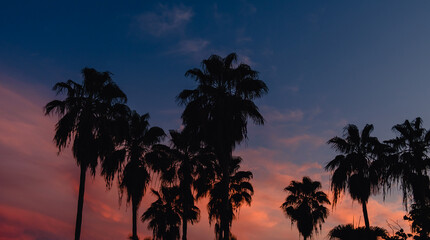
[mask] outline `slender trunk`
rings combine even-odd
[[[368,215],[367,209],[366,202],[363,201],[362,206],[363,211],[363,215],[365,223],[365,225],[368,232],[370,228],[370,227]]]
[[[187,238],[187,220],[184,213],[183,212],[182,221],[183,219],[182,232],[182,240],[186,240]]]
[[[86,173],[87,167],[83,165],[81,165],[80,168],[80,180],[79,191],[78,200],[77,215],[75,229],[75,240],[79,240],[80,238],[82,221],[83,203],[84,199],[85,183]]]
[[[229,199],[229,193],[230,173],[229,168],[230,162],[229,160],[230,156],[224,155],[223,173],[222,180],[224,184],[223,185],[223,192],[222,201],[223,209],[221,219],[221,225],[222,229],[223,237],[224,240],[229,240],[230,234],[230,228],[229,215],[231,211],[230,212]]]
[[[137,204],[133,197],[132,199],[132,238],[133,240],[137,240],[138,239],[137,232]]]

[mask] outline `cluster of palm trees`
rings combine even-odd
[[[157,199],[141,216],[141,221],[148,221],[148,228],[153,230],[153,239],[179,239],[182,231],[182,240],[187,239],[188,223],[199,222],[200,210],[196,206],[196,201],[203,197],[208,197],[209,222],[214,224],[216,238],[224,240],[235,239],[229,230],[242,204],[250,205],[254,191],[250,181],[253,176],[251,172],[240,170],[241,157],[232,155],[235,147],[247,138],[247,127],[248,119],[259,125],[264,124],[264,119],[254,101],[269,91],[266,84],[258,78],[258,73],[245,64],[236,64],[237,56],[233,53],[224,58],[214,55],[203,61],[201,69],[191,69],[184,74],[196,80],[198,87],[181,91],[177,97],[178,104],[185,106],[182,117],[183,131],[169,131],[168,144],[161,144],[168,135],[160,127],[150,127],[148,114],[141,115],[126,105],[127,97],[113,81],[109,72],[99,72],[88,67],[82,70],[83,80],[82,84],[70,80],[55,84],[53,90],[65,95],[64,100],[54,100],[45,105],[45,115],[54,114],[60,116],[55,128],[54,141],[60,152],[70,145],[75,159],[80,169],[80,180],[75,235],[75,239],[80,239],[86,175],[88,171],[95,177],[97,166],[101,164],[101,173],[109,188],[117,178],[121,197],[126,193],[126,201],[132,205],[132,239],[137,239],[137,212],[143,197],[148,189],[152,175],[156,174],[160,179],[159,189],[150,189]],[[342,233],[352,232],[355,237],[363,234],[370,239],[385,231],[370,225],[367,209],[367,204],[371,195],[382,191],[384,195],[395,185],[402,189],[404,206],[409,211],[404,220],[411,221],[414,239],[428,239],[430,232],[430,183],[428,171],[430,167],[429,149],[430,143],[430,132],[423,128],[421,118],[393,126],[397,138],[381,142],[372,135],[373,125],[366,125],[361,133],[355,125],[347,125],[344,130],[344,136],[331,138],[328,142],[339,154],[326,165],[325,169],[331,173],[331,189],[333,193],[333,207],[345,191],[362,206],[365,228],[355,228],[351,225],[341,225],[330,231],[331,239],[349,239],[340,237]],[[318,232],[328,215],[328,209],[324,206],[331,204],[326,194],[320,190],[320,183],[305,176],[301,182],[293,181],[284,189],[289,194],[281,208],[297,227],[306,240]],[[400,231],[395,235],[386,239],[405,239],[410,236]]]
[[[331,173],[331,189],[333,193],[333,205],[335,205],[343,193],[348,192],[352,199],[358,201],[362,206],[365,228],[355,228],[350,224],[337,226],[329,232],[330,239],[375,239],[379,236],[385,239],[406,239],[410,237],[414,239],[430,239],[430,182],[429,178],[430,162],[429,154],[430,150],[430,132],[423,128],[421,118],[417,118],[411,122],[407,120],[403,123],[394,126],[393,131],[398,135],[393,139],[381,142],[375,137],[371,136],[373,125],[366,125],[361,133],[355,125],[347,125],[344,129],[344,138],[338,137],[331,138],[328,142],[339,154],[326,165],[325,169]],[[325,194],[317,190],[321,187],[320,183],[304,177],[302,182],[293,181],[285,190],[290,193],[285,202],[281,207],[292,222],[296,222],[299,230],[305,239],[312,236],[313,230],[317,232],[318,228],[327,216],[327,210],[322,204],[330,204]],[[378,194],[382,189],[384,195],[394,186],[398,186],[402,190],[404,207],[410,212],[403,218],[411,223],[413,234],[405,234],[401,228],[394,236],[388,236],[384,229],[370,225],[367,209],[368,200],[372,194]]]
[[[185,106],[182,118],[184,127],[182,131],[170,131],[170,144],[160,144],[167,135],[160,127],[150,127],[148,114],[141,115],[126,105],[127,97],[113,81],[109,72],[99,72],[88,67],[82,70],[83,80],[82,84],[70,80],[55,84],[53,90],[65,95],[64,100],[54,100],[45,105],[45,115],[56,114],[59,118],[55,128],[54,141],[60,152],[70,145],[75,159],[80,169],[80,180],[75,235],[75,239],[80,239],[86,174],[89,170],[94,177],[98,165],[101,164],[101,174],[105,179],[108,187],[112,186],[114,179],[118,179],[121,198],[125,192],[132,209],[132,232],[131,239],[138,239],[137,230],[137,214],[139,206],[149,186],[151,177],[155,172],[160,178],[160,189],[150,189],[157,199],[142,215],[141,220],[148,221],[148,228],[153,230],[153,239],[180,239],[180,224],[182,224],[182,239],[187,239],[187,224],[199,221],[200,210],[195,205],[197,199],[209,196],[208,210],[210,223],[215,222],[215,234],[218,239],[233,239],[230,228],[239,208],[244,204],[251,204],[253,188],[250,182],[253,173],[246,171],[240,171],[241,158],[232,154],[235,146],[247,138],[247,127],[248,119],[259,125],[264,124],[264,119],[253,101],[266,93],[268,89],[265,83],[258,78],[258,73],[245,64],[236,64],[237,57],[233,52],[224,58],[214,55],[202,61],[202,69],[192,69],[186,72],[186,76],[194,78],[197,82],[197,88],[183,91],[177,96],[178,103]]]

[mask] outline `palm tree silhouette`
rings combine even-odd
[[[369,229],[370,225],[367,210],[367,203],[371,193],[375,193],[379,190],[380,176],[381,176],[378,163],[378,157],[383,146],[376,137],[369,136],[373,130],[373,125],[366,124],[360,135],[358,128],[354,125],[350,124],[345,127],[344,132],[344,139],[337,137],[332,138],[328,142],[334,149],[342,154],[338,155],[326,165],[325,169],[332,172],[331,183],[331,189],[334,193],[333,198],[333,204],[335,206],[341,194],[347,188],[352,199],[358,201],[362,206],[363,214],[366,228]]]
[[[288,192],[289,194],[285,202],[281,206],[287,217],[291,219],[292,223],[296,222],[298,230],[303,236],[305,240],[313,235],[313,231],[318,232],[318,225],[320,230],[324,221],[324,220],[328,215],[328,210],[323,204],[331,204],[326,195],[323,191],[318,191],[321,187],[321,183],[317,181],[313,181],[308,177],[303,177],[302,182],[292,181],[284,190]]]
[[[223,199],[222,199],[224,188],[223,178],[219,178],[214,184],[209,194],[209,202],[208,204],[209,220],[210,225],[215,219],[215,232],[218,240],[221,236],[222,232],[221,225],[221,220],[224,213],[228,216],[227,221],[230,226],[232,221],[236,216],[240,208],[244,203],[250,206],[254,192],[253,188],[250,182],[253,176],[250,171],[239,171],[240,165],[242,158],[238,157],[233,157],[230,163],[231,164],[229,172],[230,176],[228,199],[228,210],[227,214],[223,208]],[[229,232],[228,239],[232,239],[233,235]],[[220,168],[217,172],[221,172]]]
[[[262,81],[258,79],[258,73],[245,64],[241,64],[236,67],[233,66],[237,59],[237,55],[234,52],[223,58],[216,55],[211,56],[202,62],[202,70],[196,68],[187,71],[185,75],[194,78],[198,83],[197,88],[192,90],[184,90],[176,97],[181,104],[186,104],[186,107],[182,115],[183,123],[185,127],[184,131],[188,132],[208,146],[213,148],[221,166],[223,175],[222,206],[220,210],[221,218],[221,238],[227,240],[229,237],[230,226],[229,221],[229,203],[228,196],[230,180],[229,168],[232,157],[232,152],[235,146],[243,141],[247,136],[247,119],[250,118],[255,124],[263,124],[264,120],[253,100],[259,98],[268,91],[266,84]]]
[[[127,100],[126,96],[112,80],[109,72],[98,72],[94,69],[90,68],[83,68],[82,73],[84,79],[82,85],[71,80],[56,83],[52,89],[59,94],[66,93],[66,98],[63,100],[54,100],[46,104],[45,109],[45,116],[54,113],[60,118],[56,125],[54,141],[60,152],[72,142],[72,151],[75,158],[80,169],[80,178],[78,202],[75,232],[75,239],[80,239],[86,173],[88,168],[92,175],[95,175],[96,165],[97,167],[99,158],[102,162],[114,150],[116,141],[121,141],[117,130],[119,117],[125,113],[127,108],[124,104]]]
[[[178,203],[180,189],[177,186],[171,187],[162,186],[160,192],[156,191],[152,189],[152,193],[157,197],[157,200],[151,204],[151,206],[146,210],[142,216],[141,221],[149,221],[148,228],[153,230],[153,239],[156,240],[172,240],[179,239],[179,226],[181,222],[180,211]]]
[[[158,127],[153,127],[149,128],[149,114],[139,115],[137,112],[133,111],[129,115],[129,121],[128,134],[124,142],[123,147],[118,149],[113,155],[114,157],[111,162],[111,165],[118,166],[117,162],[121,164],[126,159],[128,160],[119,178],[121,194],[125,190],[127,194],[127,202],[131,202],[132,208],[132,240],[137,240],[137,211],[150,180],[149,166],[150,162],[146,161],[146,153],[150,151],[151,146],[159,142],[165,135],[164,131]],[[103,168],[107,170],[112,168]]]
[[[332,229],[328,234],[329,239],[332,240],[338,239],[341,240],[377,240],[379,236],[380,237],[388,237],[387,232],[385,229],[378,227],[373,226],[368,229],[370,230],[367,230],[367,228],[360,227],[356,228],[351,224],[346,224],[348,225],[339,225]]]
[[[410,123],[407,119],[403,124],[394,125],[393,130],[399,135],[394,139],[385,142],[394,148],[395,153],[388,163],[388,172],[387,176],[391,181],[388,182],[400,182],[403,193],[403,201],[406,208],[409,196],[414,200],[415,204],[424,206],[430,204],[430,188],[428,172],[430,165],[429,151],[430,143],[430,131],[428,131],[422,127],[422,119],[418,117]]]
[[[154,170],[161,173],[160,177],[164,186],[174,185],[179,187],[180,191],[178,202],[181,210],[182,228],[182,239],[187,240],[187,225],[189,221],[192,224],[198,220],[201,212],[195,204],[196,198],[204,196],[209,190],[210,184],[214,177],[214,162],[215,158],[212,152],[207,149],[201,147],[199,143],[194,141],[194,138],[182,132],[170,130],[171,142],[171,147],[163,145],[157,145],[153,147],[153,151],[148,154],[148,158],[153,162]],[[197,192],[195,197],[193,191]]]

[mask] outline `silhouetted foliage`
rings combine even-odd
[[[154,202],[151,205],[144,213],[142,216],[142,221],[149,221],[148,228],[153,230],[153,240],[172,240],[179,239],[180,235],[180,225],[181,221],[179,205],[178,203],[179,195],[180,190],[179,187],[168,187],[162,186],[160,192],[153,190],[151,191],[158,199]]]
[[[183,132],[179,132],[172,130],[170,131],[171,141],[171,147],[163,145],[156,145],[147,157],[153,162],[154,170],[161,173],[161,180],[163,185],[167,186],[171,185],[178,186],[180,190],[178,204],[181,210],[180,214],[182,219],[182,239],[187,240],[187,223],[190,222],[192,224],[199,220],[200,211],[195,204],[196,198],[203,196],[209,191],[211,183],[215,177],[214,167],[215,157],[213,153],[208,148],[201,148],[199,143],[193,143],[193,138]]]
[[[424,205],[412,204],[408,215],[404,216],[404,219],[411,222],[411,226],[413,233],[414,231],[417,235],[413,238],[419,240],[430,239],[430,206],[428,205]]]
[[[368,228],[362,227],[354,228],[353,224],[348,224],[346,225],[339,225],[332,229],[328,234],[330,240],[336,240],[334,239],[345,240],[377,240],[379,236],[380,237],[386,237],[388,232],[384,229],[379,227],[372,226]]]
[[[387,176],[389,180],[388,183],[393,182],[400,183],[403,193],[403,201],[407,209],[408,198],[412,198],[414,203],[420,205],[420,204],[425,205],[429,203],[430,195],[430,188],[428,172],[430,165],[429,151],[430,143],[430,132],[422,127],[422,119],[417,117],[414,121],[410,122],[407,120],[402,124],[394,125],[393,130],[399,135],[394,139],[385,141],[394,148],[395,152],[387,163],[388,165],[388,171]]]
[[[109,182],[113,179],[114,173],[121,169],[124,162],[126,159],[126,164],[119,177],[120,198],[125,189],[127,197],[127,202],[131,202],[132,208],[132,239],[137,240],[137,211],[150,180],[149,164],[146,158],[146,153],[150,151],[151,146],[159,142],[165,135],[164,131],[158,127],[149,127],[149,114],[139,115],[136,111],[132,111],[127,114],[128,126],[125,139],[121,146],[114,152],[109,157],[104,163],[102,173]]]
[[[182,115],[183,123],[185,127],[184,131],[189,133],[206,145],[213,148],[222,169],[223,179],[222,201],[223,203],[220,210],[221,218],[221,228],[222,232],[221,237],[226,240],[229,238],[230,224],[230,215],[228,195],[230,182],[229,170],[232,157],[232,152],[235,146],[243,141],[247,136],[247,121],[249,117],[255,124],[263,124],[264,120],[253,100],[259,98],[268,91],[266,84],[262,81],[258,79],[258,73],[245,64],[240,64],[236,67],[233,66],[237,58],[236,54],[232,53],[224,58],[216,55],[211,56],[202,62],[202,70],[197,68],[186,71],[186,76],[195,78],[198,83],[197,88],[192,90],[184,90],[176,97],[181,104],[186,104],[186,107]]]
[[[122,117],[129,110],[124,104],[127,100],[126,96],[112,80],[110,72],[98,72],[94,69],[90,68],[83,68],[82,73],[84,79],[82,85],[71,80],[56,83],[52,89],[59,94],[66,94],[65,100],[54,100],[45,105],[45,115],[55,113],[60,118],[56,125],[55,132],[54,141],[60,152],[71,143],[73,155],[80,169],[80,179],[78,203],[75,233],[75,239],[80,239],[85,181],[86,171],[88,168],[94,177],[99,158],[103,162],[111,153],[115,148],[115,144],[122,141],[121,132],[122,127],[125,123]]]
[[[314,231],[317,233],[322,228],[322,224],[328,216],[328,210],[323,204],[331,204],[326,195],[323,191],[318,191],[321,187],[321,183],[317,181],[313,181],[308,177],[303,177],[302,182],[292,181],[284,190],[289,194],[285,202],[281,206],[287,217],[291,219],[291,224],[296,223],[298,230],[303,236],[305,240],[311,237]]]
[[[376,137],[369,136],[373,130],[373,125],[366,125],[362,131],[361,136],[357,127],[351,124],[346,126],[344,130],[344,138],[336,137],[332,138],[328,142],[336,151],[341,153],[326,165],[325,170],[332,172],[331,181],[331,189],[333,192],[333,205],[335,205],[340,197],[341,193],[348,189],[350,196],[355,200],[362,204],[363,213],[366,227],[370,227],[367,210],[367,203],[369,198],[372,193],[377,193],[379,189],[381,179],[380,164],[378,164],[378,157],[385,146],[380,143]]]
[[[230,163],[230,177],[228,201],[228,208],[229,212],[227,212],[228,222],[231,226],[231,223],[238,213],[240,207],[244,204],[251,205],[252,197],[254,191],[250,181],[254,175],[249,171],[239,171],[241,159],[240,157],[233,157]],[[223,189],[223,178],[218,177],[209,193],[209,202],[208,204],[209,220],[210,225],[214,221],[216,222],[215,227],[215,233],[218,238],[220,238],[222,229],[220,228],[222,215],[225,213],[222,205],[223,203],[222,199]],[[219,174],[222,169],[218,169]],[[229,240],[232,236],[230,232]]]

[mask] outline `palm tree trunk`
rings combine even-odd
[[[230,213],[229,208],[229,186],[230,180],[229,161],[229,157],[225,156],[224,158],[223,171],[222,181],[224,182],[223,189],[222,203],[223,209],[221,217],[221,233],[223,233],[223,240],[229,240],[230,234],[230,227],[229,218],[228,214]]]
[[[229,159],[228,154],[225,154],[225,151],[221,150],[219,155],[218,156],[220,160],[220,164],[222,169],[222,178],[221,176],[222,188],[221,196],[222,204],[222,208],[220,214],[220,221],[219,240],[229,240],[229,234],[230,232],[229,227],[230,227],[228,219],[229,209],[229,181],[230,183]]]
[[[363,201],[362,206],[363,211],[363,215],[365,223],[366,229],[368,230],[370,229],[370,225],[368,215],[367,209],[366,202]]]
[[[79,193],[78,198],[77,215],[75,229],[75,240],[79,240],[80,238],[82,221],[83,203],[84,199],[85,183],[86,173],[87,167],[83,165],[81,165],[80,168],[80,178]]]
[[[137,240],[138,239],[137,234],[137,204],[133,197],[132,202],[132,238],[133,240]]]
[[[185,216],[185,214],[183,214],[182,218],[183,222],[182,229],[182,240],[187,240],[187,220]]]

